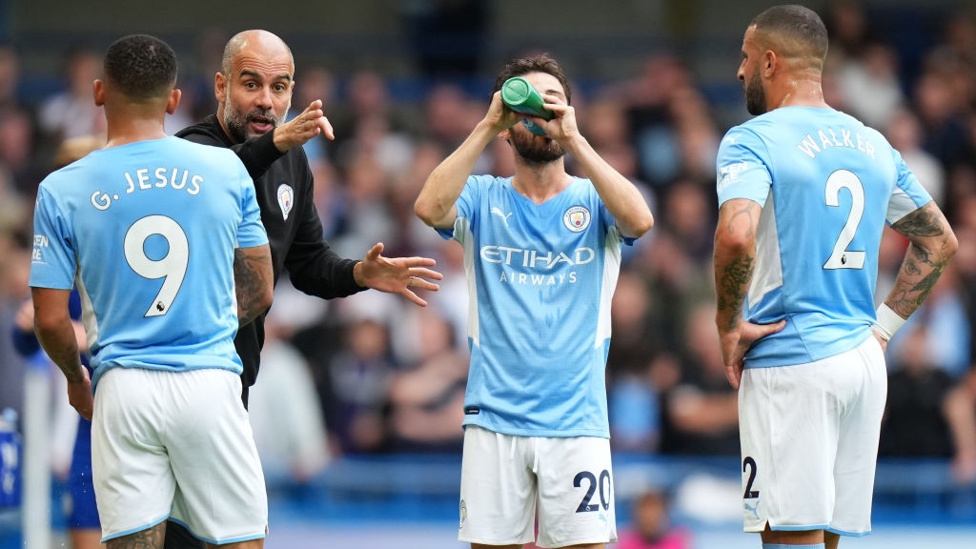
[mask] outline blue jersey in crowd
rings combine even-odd
[[[786,328],[761,339],[747,352],[745,367],[785,366],[811,362],[847,351],[870,335],[870,327],[875,321],[875,294],[880,244],[885,222],[893,223],[932,200],[899,155],[879,132],[867,127],[853,117],[832,109],[793,106],[778,108],[731,129],[721,142],[717,163],[719,203],[739,197],[753,200],[764,207],[757,233],[757,257],[743,317],[750,322],[765,324],[787,319]]]
[[[465,425],[472,424],[500,433],[524,436],[562,437],[585,436],[609,437],[605,380],[605,367],[610,335],[610,305],[619,272],[622,242],[633,243],[619,234],[615,221],[588,180],[576,178],[562,193],[539,205],[514,190],[511,178],[471,175],[456,205],[459,214],[453,229],[438,230],[443,237],[455,239],[463,245],[470,304],[468,326],[471,360],[465,400]]]
[[[82,297],[83,316],[94,368],[93,384],[111,366],[180,370],[217,367],[240,373],[242,365],[232,342],[238,326],[233,270],[234,249],[258,246],[267,243],[252,182],[237,156],[229,150],[195,144],[173,136],[98,150],[48,176],[40,185],[35,210],[33,251],[30,286],[69,290],[75,283]]]

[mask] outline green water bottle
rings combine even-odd
[[[521,77],[512,77],[503,84],[501,90],[501,97],[504,103],[512,110],[518,113],[531,115],[540,117],[546,120],[551,120],[555,115],[552,111],[543,107],[544,101],[542,97],[538,92],[528,81]],[[537,135],[545,135],[544,129],[530,120],[523,119],[523,124],[533,133]]]

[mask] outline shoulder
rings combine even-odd
[[[207,145],[223,147],[229,147],[231,144],[219,124],[215,115],[208,115],[205,119],[198,123],[187,127],[177,132],[175,136],[191,142]]]

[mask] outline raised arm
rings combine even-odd
[[[462,191],[467,180],[484,149],[503,131],[518,122],[519,118],[514,112],[503,108],[500,92],[496,92],[493,96],[488,112],[462,144],[437,166],[427,178],[414,205],[415,214],[429,226],[439,228],[451,228],[457,217],[456,202]]]
[[[636,238],[650,230],[654,224],[654,219],[646,200],[637,187],[600,156],[578,130],[574,107],[562,104],[557,96],[543,95],[547,107],[557,115],[549,122],[539,118],[532,119],[538,124],[542,125],[550,136],[575,158],[579,166],[590,180],[604,204],[616,220],[617,227],[624,236]]]
[[[268,244],[261,246],[235,249],[234,274],[239,321],[241,326],[246,325],[270,308],[273,297],[273,273],[270,248]]]
[[[933,201],[905,216],[890,227],[909,239],[910,243],[892,289],[878,310],[878,322],[875,326],[875,332],[886,342],[898,328],[923,302],[931,292],[958,246],[957,240],[943,213]]]

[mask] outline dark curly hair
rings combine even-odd
[[[505,81],[510,78],[534,72],[546,73],[551,75],[559,81],[563,88],[565,93],[567,104],[571,104],[571,86],[566,76],[558,62],[545,53],[532,56],[513,59],[504,66],[497,76],[493,87],[492,94],[500,90]]]
[[[133,34],[118,39],[109,48],[104,59],[104,79],[124,95],[136,100],[164,97],[174,88],[177,77],[177,62],[175,53],[167,43],[153,36],[142,34]]]

